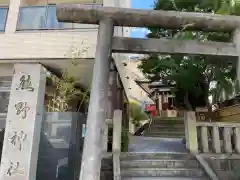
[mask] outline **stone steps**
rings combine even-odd
[[[181,178],[177,177],[131,177],[129,178],[122,178],[122,180],[208,180],[210,179],[205,177],[197,178],[189,178],[185,177]]]
[[[159,159],[164,160],[162,159],[175,160],[195,160],[195,157],[186,153],[122,153],[120,159],[122,161],[127,160],[131,161],[132,160],[155,160]]]
[[[240,170],[239,172],[240,166],[240,162],[239,155],[233,155],[227,154],[223,155],[223,154],[220,156],[216,156],[213,158],[210,157],[206,159],[211,168],[212,168],[220,180],[239,180],[240,178]]]
[[[165,138],[169,138],[180,139],[178,138],[182,139],[186,136],[183,135],[181,135],[175,136],[177,135],[173,135],[169,134],[171,135],[167,134],[160,134],[162,135],[156,134],[147,134],[143,136],[150,137],[158,137]]]
[[[167,135],[172,136],[170,135],[177,136],[182,136],[183,135],[184,137],[185,133],[181,131],[149,131],[151,132],[147,132],[143,135],[149,135],[147,136],[152,135],[157,135],[162,136]]]
[[[102,160],[101,167],[100,180],[109,180],[113,179],[113,163],[112,156],[105,156]]]
[[[134,167],[141,168],[146,168],[150,167],[155,168],[181,168],[185,167],[190,168],[198,168],[199,166],[197,161],[195,160],[187,160],[189,161],[184,160],[180,160],[162,159],[152,160],[148,159],[150,160],[130,160],[132,161],[127,160],[121,161],[121,166],[127,168],[136,168]]]
[[[216,171],[217,177],[218,175],[219,180],[239,180],[240,178],[240,177],[239,173],[235,172],[225,171]]]
[[[148,129],[144,132],[144,136],[151,137],[155,137],[172,138],[184,138],[185,136],[185,131],[184,120],[174,120],[175,118],[167,118],[163,119],[156,119],[152,121],[152,123]]]
[[[175,129],[184,129],[184,125],[183,124],[173,125],[169,124],[171,125],[167,124],[153,124],[149,127],[152,129],[163,129],[161,130],[168,129],[170,130]]]
[[[122,176],[131,177],[170,177],[205,177],[205,175],[203,171],[198,169],[194,169],[176,168],[122,168],[121,171]]]
[[[151,131],[151,130],[146,132],[145,131],[144,136],[149,137],[154,137],[169,138],[181,138],[185,137],[185,132],[177,131]]]
[[[184,127],[184,122],[178,122],[174,123],[165,121],[166,122],[152,122],[151,125],[153,125],[157,127],[160,127],[158,126],[163,127],[174,127],[175,128],[180,127]]]
[[[166,120],[173,121],[183,121],[184,119],[184,117],[163,117],[157,116],[153,118],[153,120],[158,121],[162,121]]]
[[[167,179],[171,180],[184,179],[204,180],[208,179],[204,171],[202,170],[200,165],[193,155],[186,153],[124,153],[120,155],[121,167],[121,174],[122,180],[147,180]]]
[[[153,118],[152,123],[158,124],[157,123],[165,124],[164,123],[170,124],[168,123],[175,124],[180,124],[184,123],[184,119],[182,118],[183,119],[169,118],[163,118],[161,119],[154,119]]]

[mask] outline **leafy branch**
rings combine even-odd
[[[48,106],[47,104],[48,111],[52,111],[63,112],[67,111],[72,110],[71,103],[75,100],[79,100],[80,102],[77,111],[79,111],[83,105],[84,104],[88,104],[89,102],[89,96],[90,87],[86,90],[78,83],[77,82],[73,74],[73,72],[77,70],[79,63],[77,62],[77,58],[84,56],[88,51],[89,47],[87,47],[83,45],[84,48],[80,50],[78,48],[74,47],[71,48],[70,56],[71,60],[70,67],[63,68],[62,75],[60,78],[53,74],[50,74],[50,80],[52,81],[52,85],[55,90],[53,93],[53,95],[49,101]],[[82,44],[86,44],[83,40]]]

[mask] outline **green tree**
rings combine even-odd
[[[130,105],[130,116],[132,120],[132,123],[136,125],[137,126],[139,126],[141,122],[141,121],[149,119],[148,118],[148,117],[146,113],[142,111],[140,106],[137,104],[133,102],[131,102]]]
[[[149,58],[143,59],[139,67],[148,78],[153,81],[160,80],[170,83],[174,83],[176,86],[176,91],[181,91],[184,93],[176,93],[177,96],[181,96],[184,98],[176,97],[179,105],[191,110],[195,108],[190,100],[190,96],[193,98],[204,97],[205,102],[208,107],[209,111],[211,111],[211,105],[208,99],[209,95],[214,95],[214,100],[219,99],[220,91],[224,90],[230,94],[233,92],[233,85],[235,81],[236,73],[236,64],[231,63],[222,57],[214,56],[192,55],[163,55],[159,56],[155,55],[149,55]],[[160,0],[155,2],[154,10],[170,10],[194,12],[226,14],[239,15],[240,13],[240,9],[238,3],[233,0]],[[161,28],[149,28],[150,32],[147,36],[150,38],[168,38],[182,40],[191,40],[208,41],[228,42],[231,40],[232,34],[228,33],[193,31],[189,31],[187,26],[177,30],[172,30]],[[214,82],[217,86],[210,88],[210,85]],[[231,60],[228,56],[229,61]]]

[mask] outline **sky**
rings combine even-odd
[[[152,9],[153,5],[155,0],[131,0],[131,8],[142,9]],[[138,37],[142,38],[145,37],[148,31],[146,28],[132,28],[130,36],[133,37]]]

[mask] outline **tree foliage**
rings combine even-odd
[[[72,47],[70,52],[68,56],[66,56],[66,58],[70,58],[70,62],[67,67],[64,68],[61,73],[62,76],[60,78],[58,77],[54,74],[50,73],[50,76],[48,77],[51,82],[51,86],[55,89],[55,91],[51,97],[47,105],[47,111],[56,112],[76,111],[80,111],[85,104],[86,106],[89,102],[90,96],[90,87],[86,89],[79,83],[78,84],[77,80],[74,75],[74,72],[78,71],[79,67],[79,63],[78,63],[77,59],[79,56],[83,56],[88,51],[89,47],[86,47],[82,49],[79,49],[75,47]],[[77,107],[72,107],[72,101],[77,101],[78,103]],[[84,42],[83,40],[82,45]]]
[[[142,60],[139,67],[146,76],[149,79],[153,81],[162,80],[168,83],[172,83],[176,85],[176,94],[177,106],[193,110],[197,106],[207,105],[210,109],[210,103],[208,99],[209,95],[213,95],[215,100],[219,100],[220,92],[223,90],[231,94],[233,91],[233,86],[236,89],[233,85],[235,81],[236,73],[236,65],[234,60],[229,57],[208,56],[200,55],[163,55],[159,56],[150,54],[148,58]],[[233,0],[160,0],[155,3],[154,10],[171,10],[193,12],[226,14],[239,15],[240,13],[240,9],[238,3]],[[228,33],[193,31],[188,31],[188,26],[187,26],[177,30],[172,30],[161,28],[149,28],[150,32],[147,36],[150,38],[162,38],[184,40],[215,41],[220,42],[229,42],[232,38],[232,34]],[[215,86],[210,88],[210,85],[215,81]]]
[[[149,119],[148,118],[148,117],[146,113],[142,111],[141,107],[137,103],[131,102],[129,107],[130,111],[130,116],[132,120],[132,123],[138,126],[140,125],[141,121]]]

